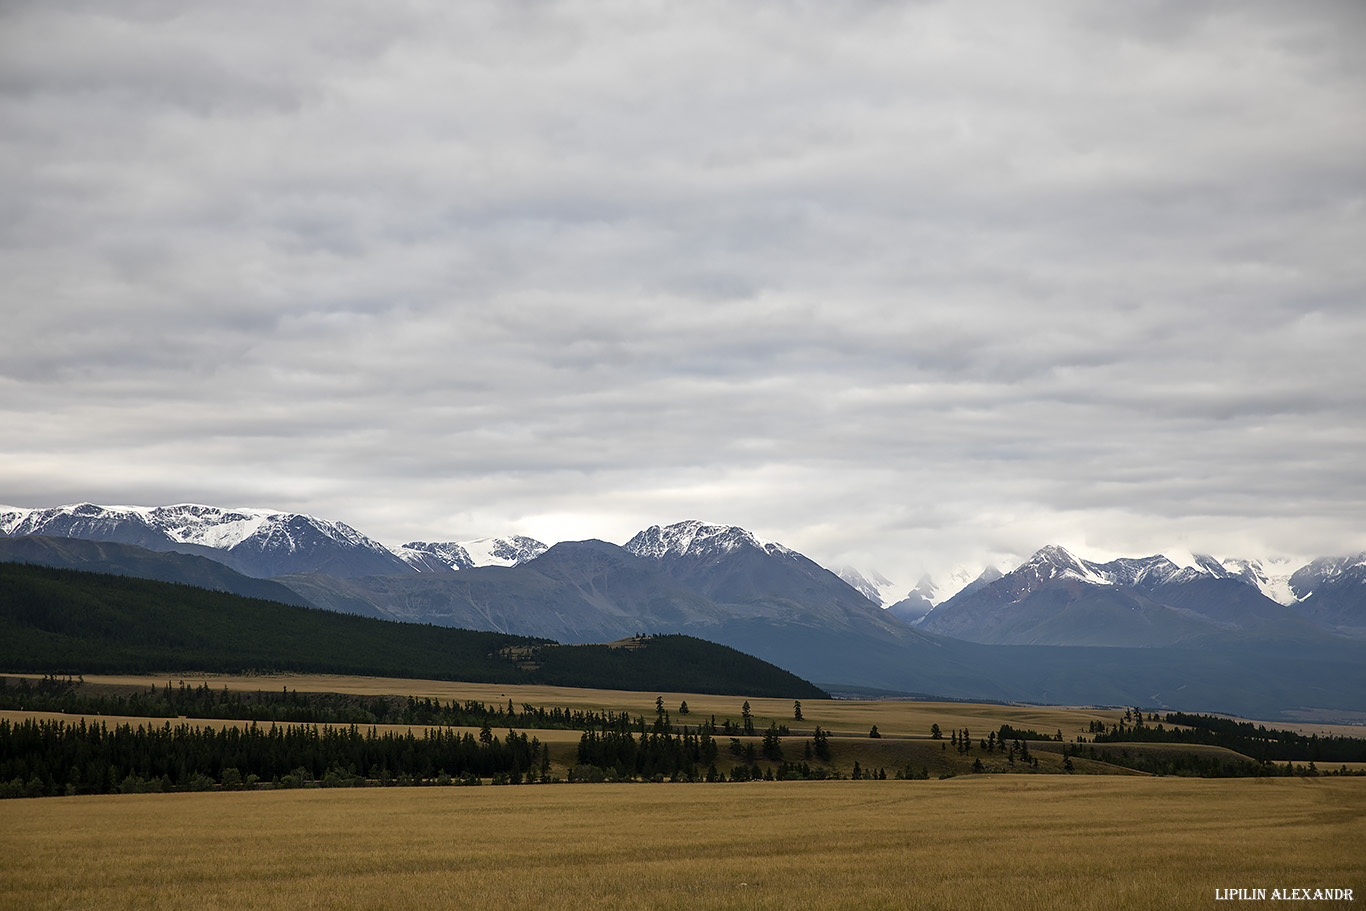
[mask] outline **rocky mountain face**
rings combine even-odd
[[[716,603],[735,606],[739,616],[780,615],[789,622],[817,622],[844,625],[854,622],[886,623],[876,605],[833,573],[795,551],[778,544],[761,542],[746,530],[732,526],[709,525],[694,521],[644,529],[624,545],[625,550],[653,563],[662,574],[694,592]]]

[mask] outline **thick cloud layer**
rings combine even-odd
[[[0,279],[5,317],[0,339],[0,502],[22,505],[92,502],[258,504],[338,518],[390,543],[508,532],[621,541],[644,525],[693,517],[742,525],[817,557],[909,576],[1061,542],[1093,556],[1184,548],[1233,555],[1314,555],[1366,549],[1366,69],[1366,15],[1358,2],[1260,3],[307,3],[35,2],[0,6]]]

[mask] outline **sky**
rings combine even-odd
[[[0,503],[261,506],[340,520],[387,545],[521,532],[544,540],[626,540],[640,528],[690,519],[738,525],[832,566],[848,563],[905,580],[1008,559],[1056,542],[1092,559],[1182,550],[1243,557],[1336,555],[1366,550],[1366,29],[1366,4],[1345,2],[746,2],[213,2],[4,0],[0,19]]]

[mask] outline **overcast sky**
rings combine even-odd
[[[833,566],[847,561],[905,579],[1062,543],[1091,558],[1185,549],[1225,556],[1326,555],[1366,550],[1366,4],[1345,2],[615,2],[308,3],[4,0],[0,19],[0,504],[260,505],[341,520],[388,544],[521,532],[549,541],[595,537],[622,543],[639,528],[691,518],[743,526]]]

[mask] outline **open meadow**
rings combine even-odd
[[[1366,899],[1366,779],[1203,780],[1141,777],[976,776],[940,781],[757,782],[742,784],[622,784],[460,788],[398,788],[72,797],[0,801],[0,907],[7,909],[479,909],[837,909],[908,908],[1018,911],[1037,908],[1178,909],[1215,907],[1216,890],[1230,888],[1353,889],[1356,900]],[[1311,907],[1352,907],[1348,902],[1314,902]]]
[[[255,790],[230,790],[209,778],[191,792],[94,794],[0,800],[0,909],[399,909],[714,908],[718,909],[873,908],[979,909],[1088,908],[1177,909],[1214,907],[1218,889],[1347,889],[1366,902],[1366,777],[1343,776],[1206,779],[1156,776],[1075,755],[1068,774],[1062,748],[1097,724],[1123,721],[1126,710],[932,702],[810,700],[797,720],[794,700],[748,699],[755,730],[785,724],[784,755],[798,760],[818,725],[830,734],[830,758],[820,765],[843,780],[567,784],[577,761],[580,730],[526,727],[546,748],[547,766],[536,785],[451,787],[379,787],[374,779],[337,788],[263,778]],[[289,691],[441,701],[621,712],[652,719],[659,699],[676,724],[739,722],[746,700],[740,697],[342,677],[184,677],[187,686],[252,693]],[[983,751],[979,738],[1005,725],[1038,732],[1029,762]],[[82,692],[123,696],[182,681],[162,677],[85,677]],[[163,727],[168,719],[79,715],[11,709],[4,719],[44,718]],[[217,729],[247,725],[239,719],[181,717],[171,723]],[[748,763],[724,747],[715,761],[725,775]],[[855,762],[888,772],[886,780],[851,780]],[[1176,750],[1171,744],[1113,744],[1136,755]],[[1194,755],[1243,757],[1222,747],[1191,745],[1178,748]],[[972,731],[973,749],[960,752],[948,740],[963,728]],[[439,726],[387,724],[373,726],[396,735]],[[1354,901],[1332,900],[1313,907],[1355,907]]]

